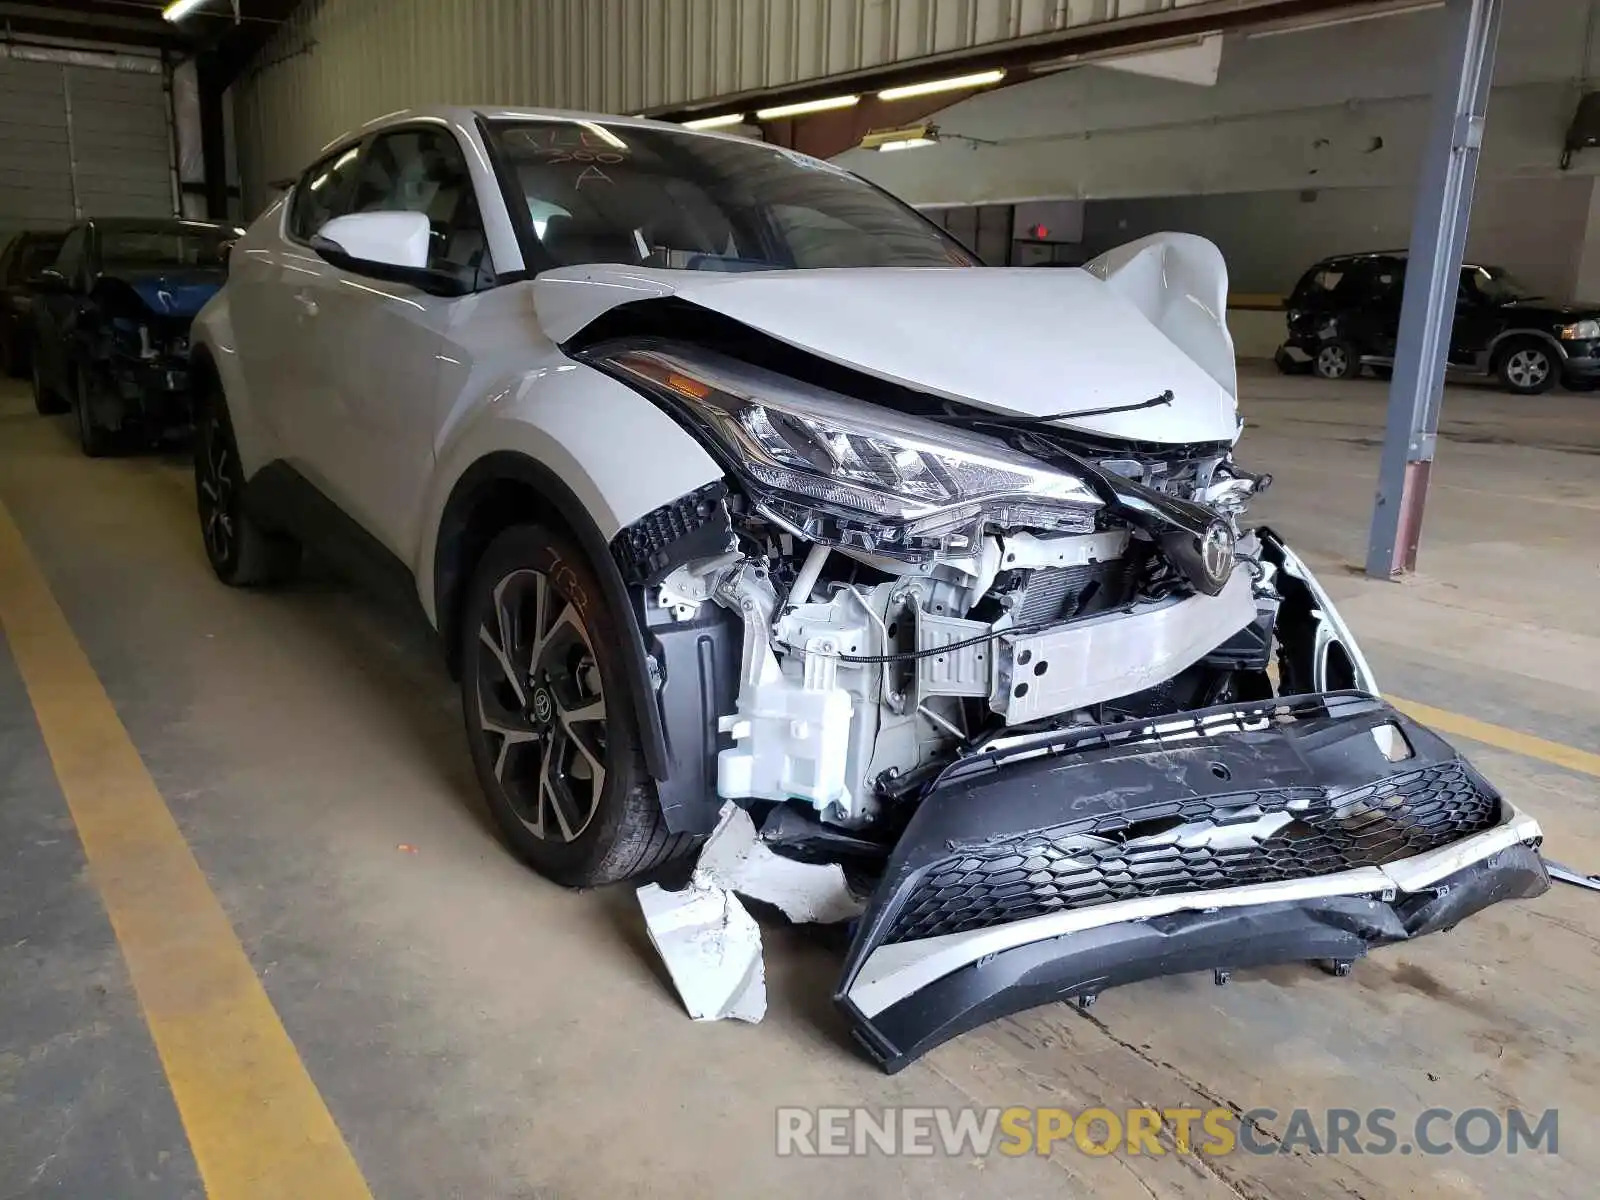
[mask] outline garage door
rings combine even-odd
[[[57,61],[34,61],[0,46],[0,243],[20,228],[58,227],[84,216],[170,216],[174,212],[169,139],[169,108],[159,61],[105,57],[129,70]]]

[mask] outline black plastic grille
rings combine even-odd
[[[1123,900],[1310,877],[1383,864],[1431,850],[1492,827],[1498,819],[1498,798],[1481,787],[1460,760],[1425,767],[1332,797],[1317,788],[1282,789],[1197,799],[1141,810],[1131,824],[1126,814],[1113,814],[995,843],[949,858],[926,871],[896,917],[886,941],[900,942],[1002,924],[1035,916]]]
[[[733,537],[726,502],[727,486],[719,480],[649,512],[619,532],[613,540],[611,550],[626,583],[653,586],[680,563],[699,557],[710,557],[731,547]]]

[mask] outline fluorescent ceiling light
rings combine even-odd
[[[758,120],[771,120],[855,106],[859,101],[861,96],[852,94],[784,105],[758,110],[755,114]]]
[[[936,144],[938,137],[937,127],[930,124],[923,123],[895,128],[869,130],[859,143],[859,148],[865,150],[900,150]]]
[[[681,123],[683,128],[694,130],[712,129],[741,124],[746,120],[744,113],[732,113],[722,115],[685,121]]]
[[[893,87],[879,91],[876,96],[881,100],[892,101],[951,90],[974,88],[993,84],[1002,80],[1006,73],[1002,68],[977,73],[908,85]]]
[[[176,22],[203,4],[207,0],[173,0],[163,9],[162,18],[170,22]]]

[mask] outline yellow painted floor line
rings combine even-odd
[[[1441,733],[1468,738],[1478,742],[1589,775],[1600,777],[1600,754],[1590,752],[1410,700],[1387,696],[1388,700],[1400,711]]]
[[[369,1189],[211,889],[5,507],[0,504],[0,623],[23,680],[165,1071],[210,1200],[370,1200]]]

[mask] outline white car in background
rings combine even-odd
[[[206,549],[218,576],[234,585],[283,579],[306,544],[424,610],[459,674],[470,749],[488,804],[512,848],[548,878],[573,887],[621,880],[693,851],[729,800],[748,811],[773,853],[840,866],[868,896],[837,994],[865,1049],[889,1070],[971,1025],[1025,1006],[1176,971],[1319,959],[1343,970],[1370,947],[1443,928],[1495,901],[1544,889],[1538,831],[1450,748],[1380,700],[1365,661],[1313,575],[1273,532],[1246,523],[1246,505],[1269,481],[1236,463],[1237,391],[1221,255],[1201,238],[1164,234],[1118,249],[1081,270],[990,269],[914,211],[830,163],[747,140],[602,115],[436,108],[387,116],[336,142],[233,248],[227,285],[194,324],[198,502]]]

